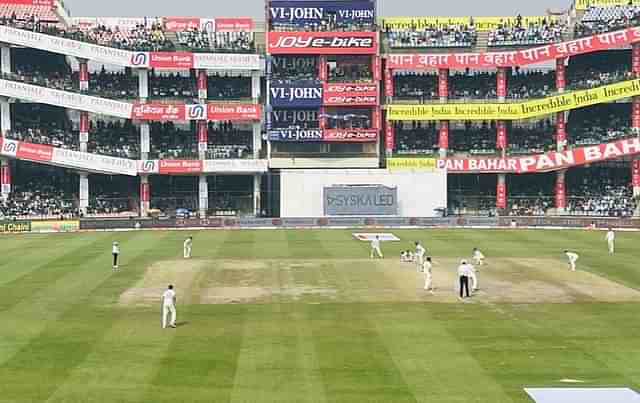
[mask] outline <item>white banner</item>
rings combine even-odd
[[[268,171],[268,164],[267,160],[244,160],[233,159],[229,160],[204,160],[203,172],[208,173],[263,173]]]
[[[194,53],[194,68],[198,69],[219,70],[261,70],[261,60],[259,55],[255,54],[204,54]]]
[[[131,61],[133,52],[76,41],[55,36],[42,34],[35,32],[13,28],[6,26],[0,26],[0,42],[44,50],[55,53],[83,58],[99,62],[122,66],[131,66]]]
[[[63,107],[83,111],[128,119],[131,117],[133,106],[131,103],[123,102],[57,90],[39,86],[5,80],[0,80],[0,95],[17,99]]]
[[[70,168],[110,174],[116,174],[132,176],[137,176],[137,165],[135,160],[131,160],[95,154],[87,153],[64,149],[54,148],[52,159],[53,164]]]

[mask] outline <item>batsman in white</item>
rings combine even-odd
[[[184,259],[190,259],[192,254],[192,250],[193,238],[194,237],[190,236],[184,241],[183,248],[183,255]]]
[[[426,249],[422,246],[420,242],[416,241],[415,244],[415,258],[417,270],[417,272],[422,272],[423,270],[424,260],[426,252]]]
[[[608,246],[609,254],[613,255],[615,252],[615,241],[616,235],[612,228],[609,228],[609,229],[605,237],[605,239],[607,242]]]
[[[568,259],[569,263],[569,267],[571,271],[576,271],[576,263],[579,258],[578,254],[574,252],[570,252],[569,250],[565,250],[564,252]]]
[[[371,247],[370,258],[372,259],[376,257],[376,256],[380,258],[384,258],[380,248],[380,241],[379,236],[376,235],[375,237],[376,238],[371,241]]]
[[[173,285],[169,285],[167,290],[162,294],[161,301],[162,305],[161,309],[162,319],[162,327],[163,329],[167,327],[167,319],[168,315],[171,315],[169,326],[172,328],[176,328],[176,294],[173,289]]]
[[[474,248],[473,251],[473,256],[474,264],[477,266],[483,266],[485,257],[483,253],[477,248]]]
[[[432,275],[432,261],[431,257],[426,257],[426,258],[422,267],[422,271],[424,274],[425,281],[424,290],[429,290],[432,294],[433,292]]]

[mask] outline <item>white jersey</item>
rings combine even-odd
[[[192,240],[190,239],[186,239],[184,242],[184,246],[185,250],[187,248],[191,248],[192,246]]]
[[[428,261],[425,261],[423,264],[423,272],[426,274],[431,274],[432,272],[432,263]]]
[[[416,251],[415,254],[418,260],[422,260],[423,259],[426,252],[425,248],[420,244],[419,243],[416,247]]]
[[[380,247],[380,241],[377,239],[373,239],[371,243],[371,248],[374,249],[379,249]]]
[[[118,245],[113,245],[112,248],[112,254],[118,254],[120,253],[120,249]]]
[[[468,264],[463,264],[458,267],[458,276],[472,277],[475,274],[473,266],[472,266]]]
[[[474,253],[473,257],[477,260],[481,260],[485,259],[485,257],[481,251],[477,250]]]
[[[608,231],[605,237],[605,240],[608,242],[614,242],[615,240],[615,232],[613,231]]]
[[[174,304],[174,299],[176,295],[176,294],[173,290],[169,289],[168,289],[162,294],[163,304],[165,306],[173,306]]]
[[[578,260],[579,256],[578,254],[571,252],[567,252],[566,255],[570,262],[576,262]]]

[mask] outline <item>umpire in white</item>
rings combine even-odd
[[[466,260],[462,260],[460,265],[457,270],[459,279],[459,296],[462,300],[465,296],[468,298],[470,297],[469,286],[469,282],[471,275],[472,277],[471,267],[468,265]]]

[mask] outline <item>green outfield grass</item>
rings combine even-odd
[[[529,402],[523,386],[567,386],[560,380],[570,378],[592,385],[640,387],[640,302],[604,302],[567,287],[572,303],[497,303],[480,295],[468,303],[431,301],[412,282],[411,268],[397,268],[398,254],[416,239],[422,240],[436,261],[452,262],[469,255],[472,247],[482,248],[490,263],[504,258],[523,279],[529,279],[531,270],[517,259],[538,259],[565,271],[562,249],[575,249],[581,254],[578,268],[640,291],[640,233],[618,233],[618,255],[608,257],[603,233],[584,231],[485,231],[465,230],[393,231],[403,242],[383,245],[387,260],[373,263],[368,261],[369,245],[353,240],[350,231],[280,231],[215,231],[194,233],[194,262],[203,266],[192,271],[181,271],[180,257],[186,232],[145,232],[11,236],[0,238],[0,402],[453,402]],[[160,284],[175,276],[178,296],[178,330],[160,330],[158,304],[123,303],[123,296],[135,288],[148,286],[150,272]],[[236,299],[233,295],[211,304],[203,303],[206,292],[250,292],[257,283],[271,291]],[[110,265],[112,241],[116,240],[122,245],[122,271],[113,274]],[[449,295],[453,292],[445,288],[436,292]]]

